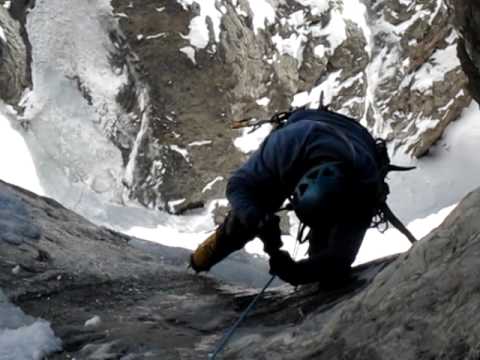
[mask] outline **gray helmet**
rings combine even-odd
[[[315,166],[305,173],[296,186],[291,201],[293,208],[301,222],[311,227],[322,223],[334,221],[346,203],[347,194],[349,188],[344,169],[339,162],[330,162]]]

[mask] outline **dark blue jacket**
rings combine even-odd
[[[366,188],[374,186],[380,178],[379,167],[376,157],[375,141],[366,129],[356,121],[340,114],[328,111],[302,110],[293,113],[289,118],[285,126],[275,130],[265,139],[261,146],[248,160],[244,165],[234,172],[227,185],[227,197],[237,217],[248,227],[255,228],[266,214],[270,214],[278,210],[293,191],[297,183],[307,170],[325,159],[340,160],[349,167],[358,186],[359,193]]]

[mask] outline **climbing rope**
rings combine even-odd
[[[238,327],[240,323],[244,320],[253,308],[258,300],[262,296],[265,291],[271,284],[276,277],[274,274],[268,281],[263,288],[255,297],[250,303],[239,318],[230,328],[223,337],[220,342],[216,348],[214,352],[213,352],[208,355],[208,359],[211,360],[216,359],[216,357],[224,348]]]
[[[208,359],[212,360],[216,359],[217,355],[224,349],[226,345],[237,329],[240,324],[248,315],[252,310],[257,302],[274,280],[276,277],[276,275],[272,275],[260,292],[259,292],[244,311],[239,318],[229,329],[225,334],[213,352],[208,355]],[[297,239],[294,251],[294,257],[295,259],[298,248],[298,245],[305,242],[306,238],[303,238],[303,234],[305,229],[305,225],[300,222],[297,234]]]

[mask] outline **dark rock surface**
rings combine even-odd
[[[17,105],[25,88],[27,87],[28,83],[26,47],[21,35],[21,28],[18,22],[11,17],[6,9],[0,6],[0,28],[3,36],[0,36],[0,98],[7,103],[13,105]]]
[[[225,331],[245,308],[255,295],[254,291],[220,283],[208,277],[194,275],[185,271],[186,253],[154,244],[144,245],[140,241],[92,224],[48,198],[43,198],[4,183],[0,183],[0,207],[11,211],[4,221],[10,220],[17,240],[14,244],[2,235],[0,239],[0,287],[9,299],[30,315],[48,320],[63,343],[63,352],[50,355],[48,359],[110,359],[114,358],[135,359],[193,359],[206,358]],[[257,309],[239,331],[240,336],[259,330],[264,334],[273,334],[288,326],[302,323],[305,316],[321,306],[325,310],[363,289],[393,258],[368,265],[359,270],[355,281],[336,291],[320,291],[316,286],[306,287],[294,292],[290,286],[269,291],[259,303]],[[23,231],[28,224],[34,231]],[[98,316],[98,322],[86,323]]]
[[[219,283],[208,277],[191,275],[178,266],[184,264],[185,258],[172,255],[172,250],[153,244],[151,248],[131,244],[136,240],[101,227],[97,227],[48,198],[42,198],[15,187],[0,182],[1,209],[10,209],[12,223],[23,224],[10,228],[20,240],[13,243],[2,236],[0,243],[0,287],[11,300],[29,314],[50,321],[55,332],[63,341],[63,351],[48,358],[110,359],[114,358],[135,359],[204,359],[215,348],[220,338],[253,298],[255,292]],[[478,254],[480,250],[480,189],[467,196],[439,228],[416,244],[409,252],[363,265],[355,269],[352,281],[335,289],[323,289],[316,285],[304,286],[295,291],[290,285],[268,290],[253,312],[241,326],[224,353],[225,359],[391,359],[399,356],[403,359],[478,359],[479,329],[476,304],[480,295],[478,283]],[[27,225],[35,231],[24,231]]]

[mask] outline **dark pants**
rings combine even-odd
[[[252,240],[257,236],[256,231],[248,228],[236,217],[233,211],[230,211],[224,221],[220,226],[218,230],[218,241],[220,246],[229,249],[233,252],[242,249],[248,242]]]
[[[346,218],[333,225],[323,225],[320,223],[318,227],[311,229],[307,237],[309,244],[309,249],[308,254],[310,258],[321,257],[323,263],[322,267],[326,266],[326,263],[334,263],[337,269],[349,269],[355,258],[371,221],[371,216],[358,216],[354,218]],[[258,235],[255,230],[249,229],[236,217],[232,210],[227,216],[224,222],[219,229],[219,241],[221,245],[231,249],[231,252],[241,249]],[[332,259],[329,262],[327,258]]]

